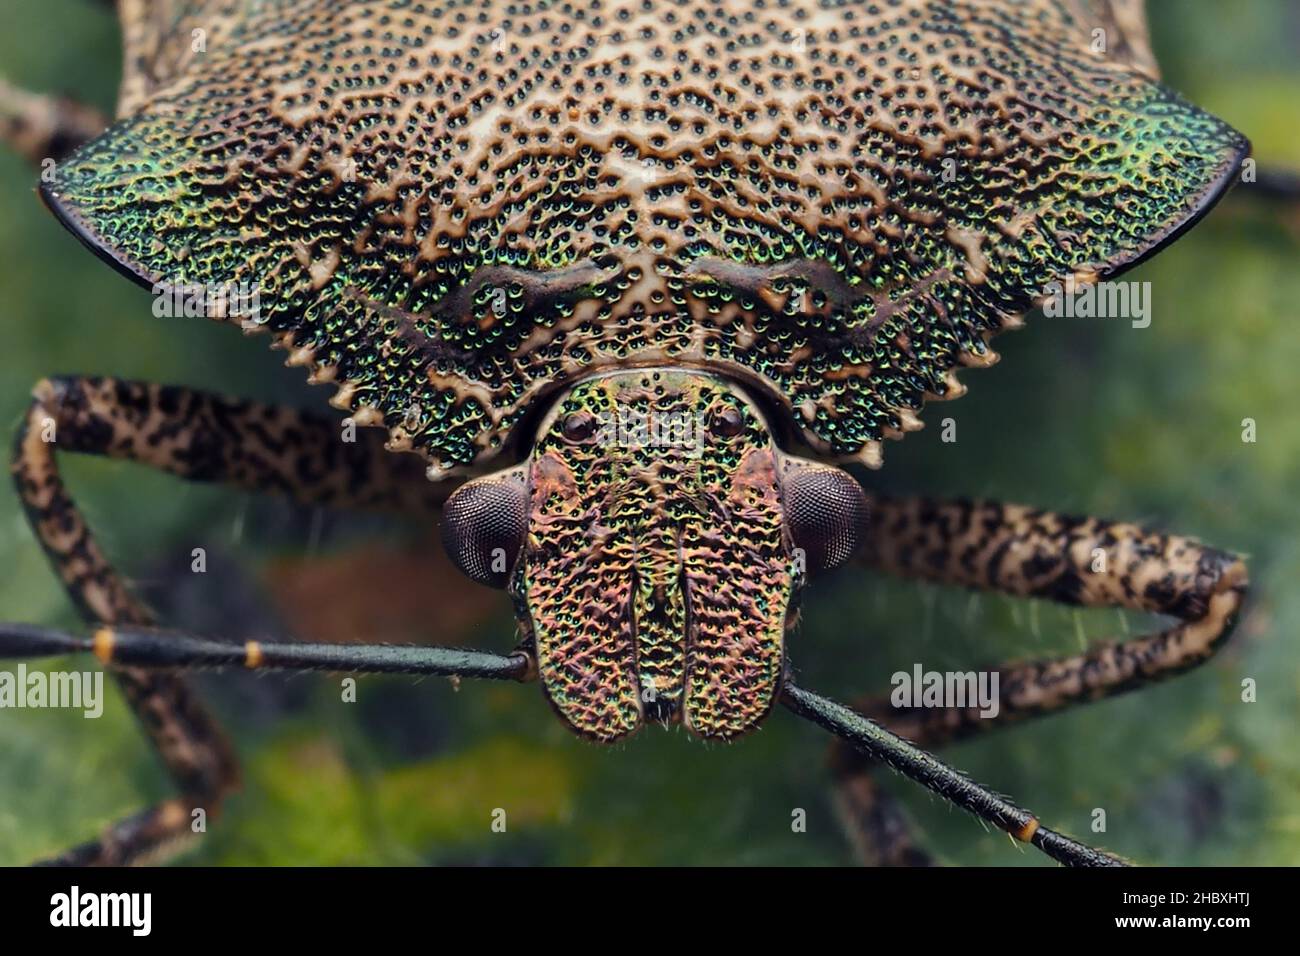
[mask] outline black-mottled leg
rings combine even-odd
[[[894,709],[886,697],[865,701],[859,709],[924,747],[935,747],[975,733],[1128,691],[1183,672],[1210,659],[1230,633],[1247,588],[1246,566],[1238,556],[1204,546],[1189,538],[1151,532],[1131,524],[1065,516],[1026,507],[989,502],[880,499],[873,503],[874,520],[863,562],[891,573],[1022,597],[1047,599],[1075,606],[1121,608],[1166,614],[1179,622],[1157,632],[1099,644],[1078,655],[999,666],[1000,708],[996,718],[980,718],[980,707]]]
[[[59,475],[56,451],[69,451],[135,461],[189,480],[225,483],[252,490],[282,492],[304,502],[341,506],[387,506],[433,515],[447,492],[427,482],[417,459],[386,452],[374,430],[356,429],[354,442],[346,442],[339,422],[291,410],[229,399],[181,388],[94,378],[60,378],[40,382],[17,435],[12,473],[31,525],[74,604],[90,624],[148,627],[153,616],[130,592],[108,562]],[[109,828],[99,839],[76,848],[51,863],[122,864],[155,857],[189,833],[192,810],[202,808],[214,819],[226,794],[239,785],[237,764],[228,742],[179,676],[132,667],[115,667],[112,672],[178,787],[179,796]]]
[[[999,710],[996,718],[981,718],[979,707],[894,709],[887,695],[864,700],[854,708],[920,746],[933,749],[957,739],[1130,690],[1193,668],[1215,654],[1229,633],[1246,591],[1246,569],[1239,557],[1204,546],[1188,538],[1149,532],[1134,525],[1068,517],[1025,507],[986,502],[878,498],[872,502],[873,522],[861,559],[867,566],[904,576],[1081,606],[1125,608],[1167,614],[1179,622],[1165,629],[1119,642],[1104,642],[1078,655],[999,666]],[[840,793],[864,792],[858,780],[870,771],[869,762],[845,747],[833,759]]]
[[[933,866],[934,860],[913,838],[912,828],[899,802],[883,789],[871,773],[864,772],[862,759],[857,751],[845,746],[835,746],[832,769],[835,782],[834,791],[835,809],[859,862],[867,866],[892,867]]]
[[[97,110],[68,98],[34,93],[17,88],[0,79],[0,140],[38,167],[47,158],[58,162],[80,145],[104,130],[108,122],[106,117]]]
[[[1258,170],[1255,181],[1247,184],[1240,192],[1249,197],[1256,197],[1267,202],[1276,202],[1295,203],[1300,202],[1300,172],[1283,168]]]

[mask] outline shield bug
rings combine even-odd
[[[806,578],[853,561],[881,570],[1019,596],[1157,612],[1176,619],[1168,628],[1061,658],[1000,667],[1000,724],[1061,710],[1182,671],[1210,657],[1228,632],[1247,587],[1237,556],[1134,526],[987,502],[895,499],[869,493],[848,469],[880,467],[883,441],[916,429],[923,402],[961,395],[956,369],[991,364],[990,338],[1063,289],[1091,289],[1159,250],[1206,213],[1232,181],[1248,147],[1240,134],[1159,84],[1137,4],[1083,0],[825,5],[817,11],[653,2],[566,7],[347,0],[136,2],[121,4],[126,50],[117,118],[102,131],[70,103],[46,101],[10,137],[31,156],[61,156],[39,192],[54,215],[95,253],[173,312],[213,315],[267,336],[370,436],[344,445],[329,418],[180,388],[96,378],[42,381],[19,434],[13,474],[35,531],[88,627],[86,635],[18,624],[4,627],[0,651],[10,657],[92,652],[115,676],[176,781],[179,793],[66,854],[63,863],[126,862],[150,855],[187,832],[193,807],[215,813],[238,778],[232,751],[179,673],[194,666],[423,674],[537,682],[562,723],[590,740],[616,742],[650,721],[676,723],[698,737],[725,741],[757,729],[779,704],[840,738],[839,786],[865,838],[888,842],[862,760],[884,763],[1065,864],[1121,862],[1058,832],[926,752],[981,726],[982,708],[835,704],[793,681],[789,649]],[[509,591],[521,640],[513,654],[436,647],[223,641],[161,628],[111,567],[60,479],[56,450],[130,459],[185,478],[278,492],[328,506],[440,510],[447,551],[468,577]]]

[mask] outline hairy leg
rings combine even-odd
[[[59,161],[83,143],[102,132],[108,124],[107,118],[97,110],[65,97],[39,94],[19,89],[0,78],[0,140],[35,165],[39,166],[47,159]]]
[[[130,460],[188,479],[282,493],[304,502],[347,507],[392,507],[432,516],[448,492],[426,481],[419,460],[386,452],[376,431],[357,428],[354,442],[346,442],[339,422],[287,409],[223,398],[184,388],[96,378],[60,378],[41,382],[17,435],[12,472],[28,518],[53,567],[82,616],[92,624],[147,626],[154,620],[110,564],[60,478],[56,451],[67,451]],[[178,675],[126,666],[112,671],[177,786],[179,796],[112,826],[100,837],[51,862],[85,864],[121,864],[155,856],[189,834],[192,812],[200,808],[215,818],[224,797],[240,782],[236,760],[224,736]]]
[[[1160,630],[1121,641],[1104,642],[1076,655],[999,665],[999,710],[996,718],[981,718],[980,707],[894,709],[887,695],[861,700],[854,708],[928,750],[968,736],[1144,686],[1200,665],[1218,650],[1230,632],[1247,587],[1246,569],[1240,558],[1185,537],[1153,533],[1131,524],[1070,517],[1020,506],[990,502],[879,498],[873,501],[872,529],[860,558],[865,565],[894,574],[1030,598],[1044,598],[1075,606],[1124,608],[1170,615],[1177,622]],[[879,796],[861,783],[870,769],[868,760],[842,746],[833,759],[841,801],[854,800],[854,818],[868,820],[885,812],[874,805]],[[860,826],[853,831],[855,842],[880,842]],[[877,847],[866,855],[888,856],[888,848]]]

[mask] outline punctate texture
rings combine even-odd
[[[923,399],[960,393],[953,369],[991,360],[986,339],[1030,308],[1053,279],[1102,277],[1140,258],[1185,227],[1221,192],[1247,147],[1239,134],[1158,84],[1134,6],[1081,0],[838,2],[401,2],[397,0],[199,0],[147,6],[125,3],[128,50],[120,122],[61,165],[46,198],[101,253],[144,282],[244,284],[259,291],[260,311],[245,323],[264,327],[365,423],[386,425],[392,449],[421,451],[436,473],[485,461],[517,443],[516,427],[542,395],[600,368],[644,364],[706,367],[746,382],[787,417],[785,428],[821,454],[879,463],[879,441],[913,428]],[[153,15],[172,25],[155,43],[138,42]]]

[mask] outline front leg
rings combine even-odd
[[[1204,546],[1189,538],[1150,532],[1131,524],[1073,517],[997,502],[879,498],[872,501],[872,526],[860,560],[867,566],[894,574],[1028,598],[1044,598],[1076,606],[1125,608],[1169,615],[1178,622],[1153,633],[1099,644],[1080,654],[1027,662],[1010,662],[996,668],[1001,683],[997,717],[981,717],[981,707],[894,709],[887,695],[865,699],[854,708],[924,748],[935,748],[978,732],[995,729],[1138,688],[1198,666],[1218,651],[1231,631],[1247,589],[1246,567],[1238,556]],[[855,751],[840,746],[833,761],[839,799],[856,842],[881,856],[877,835],[853,822],[878,818],[880,793],[861,784],[871,765]]]
[[[1043,598],[1075,606],[1123,608],[1169,615],[1179,622],[1154,633],[1100,644],[1077,655],[1000,666],[1000,710],[996,719],[980,718],[980,707],[897,709],[880,697],[863,704],[863,710],[924,747],[936,747],[994,726],[1002,726],[1131,690],[1198,666],[1217,652],[1230,632],[1247,589],[1246,567],[1238,556],[1202,545],[1189,538],[1150,532],[1132,524],[1063,516],[1022,506],[985,502],[880,498],[873,503],[874,524],[861,560],[868,565],[894,574],[1028,598]]]
[[[40,165],[46,160],[60,161],[80,145],[102,132],[108,126],[108,120],[101,112],[67,97],[38,94],[17,88],[0,78],[0,142],[4,142],[34,165]]]
[[[77,609],[90,624],[151,625],[153,615],[134,597],[109,562],[61,480],[55,451],[69,451],[135,461],[189,480],[223,483],[251,490],[280,492],[302,502],[341,507],[387,507],[432,517],[448,491],[425,480],[422,463],[413,456],[387,453],[377,430],[356,429],[354,442],[344,441],[340,422],[288,409],[228,399],[188,389],[98,378],[59,378],[40,383],[17,436],[12,472],[20,497],[36,535]],[[239,784],[238,765],[224,736],[179,676],[127,666],[111,670],[182,795],[110,827],[101,837],[51,862],[83,864],[123,864],[154,855],[188,835],[192,809],[200,807],[215,818],[224,797]]]

